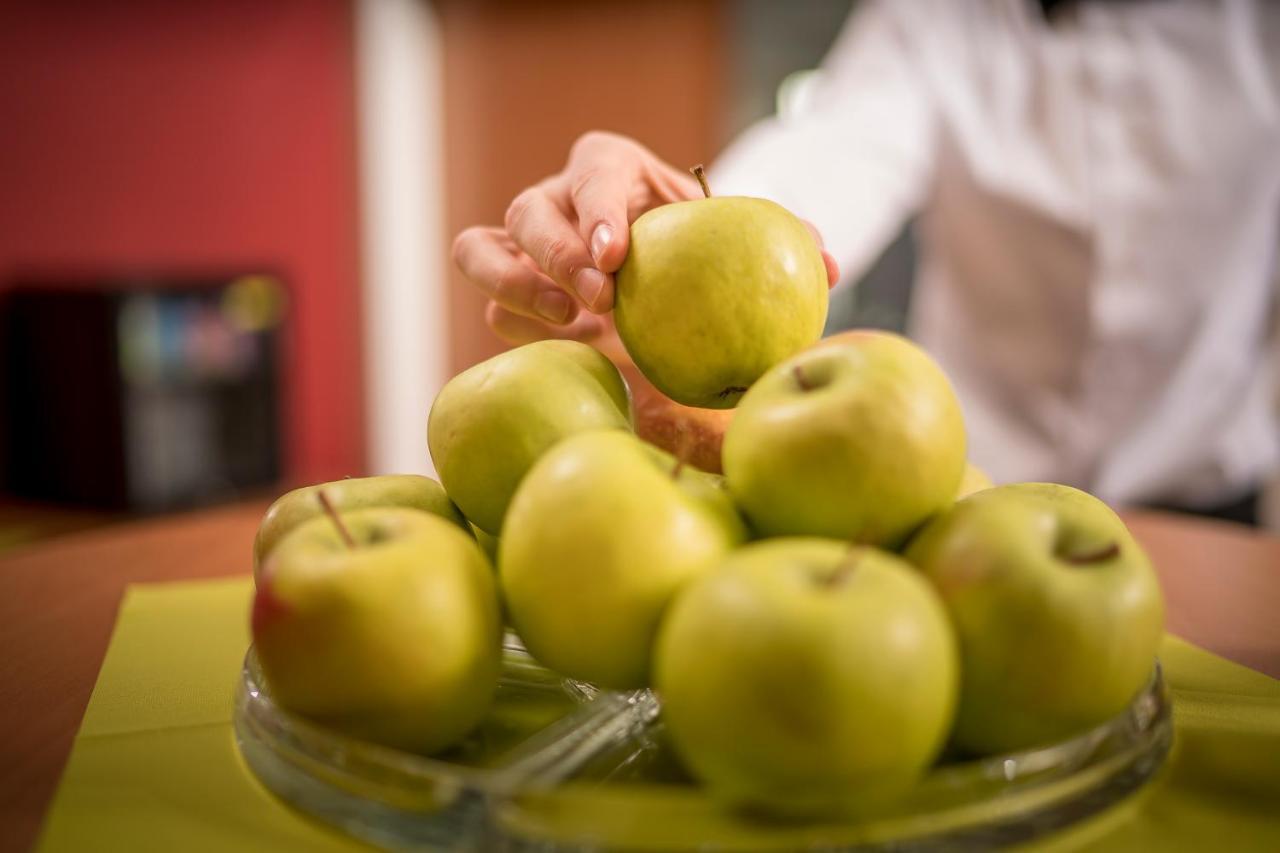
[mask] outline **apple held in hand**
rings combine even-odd
[[[990,754],[1042,745],[1074,735],[1121,712],[1150,678],[1163,627],[1163,604],[1158,582],[1144,553],[1117,516],[1102,501],[1070,487],[1051,484],[1011,484],[985,490],[962,501],[924,528],[907,549],[907,556],[935,586],[952,616],[962,651],[962,691],[954,739],[961,748],[977,754]]]
[[[955,642],[946,614],[934,591],[905,560],[874,549],[816,538],[783,538],[744,546],[678,596],[660,630],[655,659],[655,685],[673,744],[693,774],[707,784],[712,794],[733,805],[797,817],[857,813],[899,793],[933,761],[944,743],[952,721],[959,675]]]
[[[470,521],[488,533],[499,536],[509,501],[521,479],[543,452],[568,435],[585,430],[602,428],[631,429],[630,397],[625,381],[611,362],[590,346],[575,341],[545,340],[504,352],[453,377],[439,393],[430,411],[428,430],[430,452],[446,491]]]
[[[371,508],[342,513],[340,529],[331,518],[316,518],[299,525],[274,548],[264,564],[253,609],[252,626],[256,652],[269,688],[279,706],[361,738],[424,753],[434,753],[455,743],[479,723],[495,692],[500,664],[501,621],[493,573],[476,542],[455,525],[423,511],[401,508]]]
[[[722,455],[725,474],[735,499],[756,531],[764,536],[813,535],[888,547],[895,546],[931,515],[953,503],[965,466],[965,431],[960,406],[945,375],[924,352],[901,336],[879,331],[854,331],[835,336],[768,371],[742,400],[725,436]]]
[[[552,449],[532,469],[515,495],[501,539],[499,567],[502,588],[511,623],[531,653],[542,663],[566,675],[610,688],[635,688],[648,684],[653,640],[660,619],[673,595],[688,581],[700,575],[745,538],[745,530],[719,478],[677,463],[671,456],[622,431],[597,431],[573,436]]]
[[[320,489],[338,512],[371,507],[403,507],[417,509],[437,515],[468,531],[467,522],[439,483],[429,477],[405,474],[352,478],[294,489],[274,501],[266,512],[257,532],[254,544],[254,577],[258,578],[262,561],[282,538],[301,523],[323,514],[323,506],[318,496]]]
[[[707,408],[731,408],[756,379],[774,365],[820,339],[828,308],[827,276],[820,249],[805,223],[780,206],[767,200],[743,197],[717,197],[667,204],[643,214],[632,224],[627,258],[617,273],[614,315],[619,336],[638,367],[659,390],[681,404]]]

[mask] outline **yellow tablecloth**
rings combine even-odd
[[[127,591],[113,638],[38,847],[42,851],[128,850],[239,851],[262,850],[354,850],[360,845],[290,810],[257,783],[238,757],[231,726],[233,690],[248,641],[247,616],[252,584],[247,577],[229,580],[134,586]],[[1280,682],[1224,660],[1170,636],[1161,653],[1175,700],[1176,741],[1173,757],[1155,784],[1109,811],[1036,847],[1053,850],[1280,850]]]

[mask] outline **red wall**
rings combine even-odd
[[[312,0],[139,2],[0,3],[0,283],[14,272],[224,271],[268,267],[283,274],[291,286],[291,335],[286,366],[286,464],[291,479],[309,481],[359,473],[363,467],[363,442],[355,168],[352,18],[350,3]]]

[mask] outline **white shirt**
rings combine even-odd
[[[1280,441],[1267,345],[1280,215],[1280,2],[1127,2],[1070,4],[1050,26],[1035,5],[1018,0],[898,2],[860,7],[828,55],[811,105],[797,116],[771,119],[749,130],[717,163],[712,184],[718,193],[771,197],[816,224],[847,277],[857,279],[913,213],[918,213],[920,253],[909,330],[941,363],[957,388],[968,422],[971,458],[1000,481],[1051,480],[1085,487],[1112,503],[1162,500],[1204,504],[1234,498],[1276,470]]]

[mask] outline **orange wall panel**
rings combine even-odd
[[[551,2],[440,0],[439,6],[445,53],[445,153],[450,237],[471,224],[500,224],[508,202],[523,188],[562,166],[573,139],[589,129],[606,129],[636,136],[668,160],[684,165],[710,159],[719,147],[724,89],[726,28],[722,3],[709,0],[636,0],[626,3],[563,1]],[[483,324],[483,298],[449,269],[452,369],[464,368],[503,348]]]

